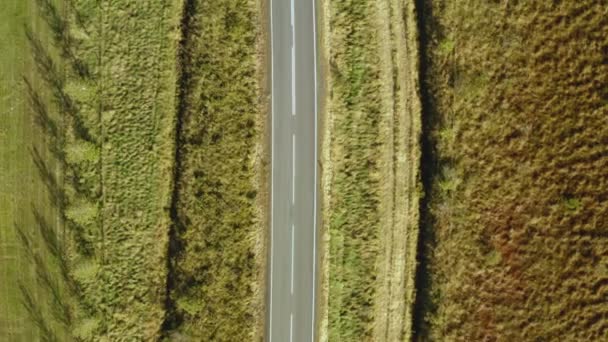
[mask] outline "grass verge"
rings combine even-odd
[[[324,53],[328,59],[328,101],[325,121],[323,174],[324,188],[324,219],[327,231],[325,238],[325,289],[328,293],[327,306],[327,331],[320,334],[329,340],[355,341],[370,340],[408,340],[411,334],[411,310],[413,305],[420,188],[419,175],[420,104],[418,78],[418,44],[416,10],[414,2],[384,1],[334,1],[324,1]]]
[[[167,335],[174,339],[182,338],[208,341],[261,340],[263,335],[264,285],[266,261],[265,240],[266,214],[261,208],[266,208],[266,194],[262,187],[266,180],[264,132],[267,118],[263,111],[265,104],[262,98],[262,63],[259,53],[266,48],[261,33],[260,2],[252,0],[193,0],[186,3],[183,22],[178,140],[178,168],[173,209],[175,224],[172,232],[169,316],[166,321]]]

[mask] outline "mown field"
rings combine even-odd
[[[558,2],[510,1],[423,1],[424,42],[425,128],[425,185],[429,185],[424,214],[424,270],[429,276],[421,280],[416,329],[418,341],[603,341],[608,339],[608,271],[608,200],[606,196],[608,187],[608,15],[604,2],[582,0]]]
[[[0,46],[4,47],[0,59],[0,270],[0,341],[34,341],[44,337],[44,332],[36,327],[33,317],[46,319],[54,314],[54,290],[58,290],[49,280],[49,271],[57,272],[52,253],[47,247],[46,232],[57,234],[57,239],[63,239],[60,223],[50,197],[34,163],[32,151],[42,158],[46,158],[49,154],[42,131],[35,121],[35,112],[31,99],[30,88],[43,83],[43,79],[33,71],[35,63],[23,27],[39,36],[42,45],[49,46],[49,31],[38,15],[37,6],[26,1],[10,0],[0,3]],[[39,94],[38,100],[46,105],[50,103],[50,95],[46,92]],[[64,336],[65,332],[60,324],[54,328],[56,336]],[[56,164],[51,164],[50,172],[56,173]]]
[[[419,176],[420,149],[419,144],[421,127],[418,71],[418,39],[414,2],[386,1],[353,1],[333,0],[323,2],[323,50],[326,59],[327,95],[323,151],[324,219],[325,223],[324,288],[327,293],[322,308],[321,339],[332,341],[386,341],[409,340],[411,333],[412,309],[414,301],[414,278],[416,267],[420,187]]]
[[[20,304],[20,296],[17,281],[29,282],[34,278],[22,271],[32,267],[20,250],[18,237],[13,226],[13,221],[22,220],[25,213],[20,211],[18,206],[21,201],[15,198],[23,184],[19,177],[23,175],[24,170],[28,171],[29,161],[26,147],[21,151],[9,142],[28,141],[29,135],[25,136],[32,128],[28,123],[27,116],[21,114],[27,111],[27,101],[18,90],[22,72],[27,69],[22,56],[28,56],[25,37],[20,36],[22,24],[27,20],[27,6],[19,1],[7,1],[0,4],[0,21],[4,23],[0,27],[0,35],[3,47],[13,41],[14,48],[3,52],[0,65],[0,109],[2,117],[0,125],[0,184],[2,191],[0,198],[0,280],[0,302],[0,335],[19,341],[35,338],[32,332],[24,331],[25,311]],[[24,158],[14,158],[21,153]]]
[[[260,12],[261,2],[256,0],[194,0],[187,3],[184,14],[184,34],[181,46],[181,80],[178,134],[178,164],[177,183],[173,207],[175,224],[172,234],[172,248],[170,264],[170,310],[166,325],[168,336],[175,339],[202,341],[261,341],[264,333],[265,268],[266,264],[266,206],[268,201],[264,186],[267,176],[264,132],[267,119],[262,84],[264,72],[261,57],[265,47],[263,39]]]

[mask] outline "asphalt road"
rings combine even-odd
[[[267,328],[268,341],[275,342],[298,341],[313,341],[315,337],[315,324],[317,236],[316,232],[317,190],[317,141],[316,136],[317,114],[316,38],[315,7],[314,0],[270,0],[271,15],[272,111],[272,147],[271,242],[269,282],[269,299]]]

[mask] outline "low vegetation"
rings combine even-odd
[[[252,0],[195,0],[187,2],[182,26],[184,31],[181,46],[181,80],[178,134],[178,164],[177,181],[173,207],[175,224],[173,228],[170,267],[170,311],[166,323],[169,337],[206,341],[256,341],[262,339],[264,326],[264,271],[266,262],[265,239],[266,216],[264,212],[266,197],[262,187],[266,173],[263,163],[264,129],[267,118],[263,110],[261,81],[262,67],[259,54],[264,47],[260,30],[259,2]]]
[[[608,245],[606,240],[608,169],[608,11],[596,1],[472,1],[328,0],[322,2],[322,43],[326,81],[322,160],[324,248],[320,338],[324,341],[600,341],[608,339]],[[0,42],[14,47],[0,57],[0,225],[0,340],[17,341],[258,341],[263,339],[267,216],[267,102],[264,22],[265,4],[262,0],[160,0],[154,1],[18,0],[0,2]]]
[[[359,341],[408,340],[411,335],[411,310],[413,306],[418,226],[420,135],[421,127],[418,76],[418,40],[414,2],[386,1],[377,2],[360,0],[352,1],[334,0],[325,2],[324,51],[328,59],[328,95],[323,168],[327,249],[325,255],[325,287],[328,292],[322,340]]]
[[[74,0],[73,5],[72,42],[76,58],[85,62],[91,75],[90,79],[72,79],[68,86],[68,93],[73,99],[84,129],[75,131],[68,139],[67,156],[78,171],[76,192],[66,216],[71,217],[82,226],[94,252],[90,257],[74,260],[74,272],[80,277],[97,314],[95,320],[84,321],[86,327],[96,339],[121,340],[149,340],[159,336],[164,314],[164,300],[166,285],[166,263],[172,166],[174,147],[176,66],[177,42],[181,1],[165,0],[143,5],[136,2]]]
[[[425,83],[425,133],[428,137],[424,172],[429,189],[424,214],[424,265],[430,276],[420,282],[421,293],[417,317],[417,340],[456,341],[599,341],[607,339],[608,247],[606,236],[608,221],[608,156],[605,151],[608,141],[608,63],[608,18],[605,6],[595,0],[552,2],[516,1],[423,1]]]
[[[60,270],[62,255],[59,247],[62,243],[61,226],[57,219],[57,213],[42,178],[38,177],[38,173],[32,156],[47,160],[52,154],[46,146],[43,130],[36,124],[37,110],[49,106],[52,98],[48,93],[33,92],[34,88],[45,85],[44,79],[36,70],[36,61],[30,49],[29,38],[34,34],[30,28],[28,36],[24,34],[24,27],[35,25],[38,45],[45,48],[53,44],[49,37],[50,30],[39,16],[35,5],[24,1],[3,1],[0,5],[0,46],[11,48],[4,49],[0,61],[0,111],[2,115],[0,122],[0,321],[0,340],[20,342],[58,339],[65,336],[65,326],[69,324],[69,313],[65,311],[64,288],[61,282]],[[61,324],[50,324],[50,317],[61,317]],[[50,163],[47,172],[54,174],[56,165]]]

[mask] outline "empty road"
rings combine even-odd
[[[270,0],[272,104],[272,168],[271,203],[271,233],[267,338],[269,342],[315,341],[315,324],[317,236],[316,232],[317,204],[317,93],[315,0]]]

